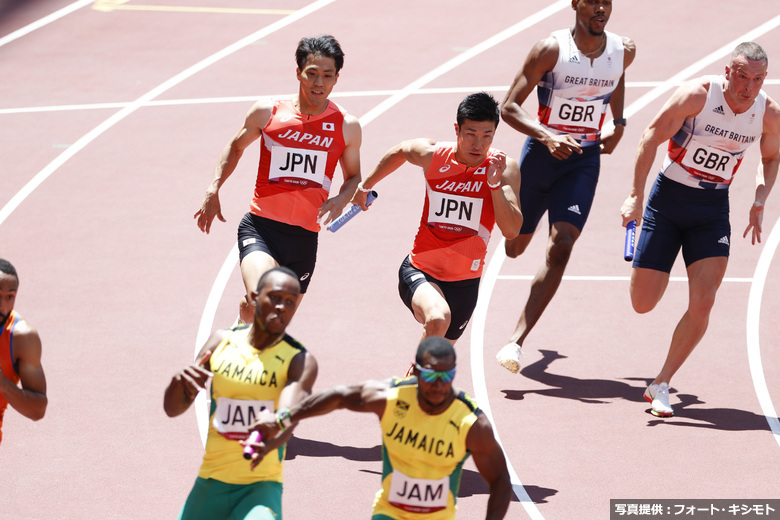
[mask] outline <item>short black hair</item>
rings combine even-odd
[[[456,120],[459,127],[462,126],[466,119],[477,122],[488,121],[492,121],[495,127],[498,126],[500,119],[499,105],[492,95],[486,92],[480,92],[468,95],[458,106]]]
[[[13,276],[18,279],[18,275],[16,270],[12,264],[8,261],[4,259],[0,258],[0,272]]]
[[[258,281],[255,291],[259,293],[269,275],[276,272],[280,272],[290,276],[300,285],[298,275],[294,271],[287,267],[283,266],[276,266],[263,273]]]
[[[295,53],[296,61],[299,70],[303,70],[309,56],[322,56],[334,59],[337,74],[343,66],[344,60],[344,54],[338,41],[332,35],[322,35],[317,37],[305,37],[300,40]]]
[[[426,353],[430,353],[433,357],[442,358],[452,356],[454,361],[456,358],[455,350],[451,342],[442,337],[436,336],[431,336],[422,340],[419,345],[416,356],[416,361],[420,366],[423,362],[423,358]]]

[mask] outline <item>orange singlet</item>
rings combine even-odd
[[[456,281],[477,278],[481,276],[489,240],[495,221],[492,199],[486,179],[488,159],[477,167],[467,167],[455,159],[455,142],[438,143],[431,165],[425,173],[426,195],[420,225],[410,257],[413,266],[441,281]],[[491,148],[488,157],[499,151]]]
[[[327,200],[336,166],[345,148],[343,124],[346,111],[331,100],[322,114],[315,116],[302,115],[295,107],[291,99],[275,100],[273,114],[263,130],[260,159],[255,191],[250,208],[250,213],[269,219],[300,227],[315,232],[320,230],[317,218],[320,206]]]
[[[0,329],[0,368],[4,376],[14,384],[18,384],[19,380],[19,376],[15,369],[12,355],[13,339],[13,331],[14,327],[20,318],[16,312],[12,310],[5,322]],[[8,404],[4,397],[0,394],[0,443],[2,440],[2,429],[3,417]]]

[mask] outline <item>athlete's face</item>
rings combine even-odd
[[[255,324],[271,334],[282,334],[290,322],[296,310],[300,294],[300,285],[296,279],[283,272],[273,272],[266,277],[259,293],[255,293]]]
[[[451,399],[452,393],[452,381],[446,382],[437,377],[434,382],[427,382],[421,377],[416,367],[413,372],[418,381],[418,400],[423,409],[434,409],[446,403]],[[428,352],[423,355],[423,358],[420,367],[437,371],[447,371],[456,368],[456,364],[454,356],[450,355],[445,357],[437,358]]]
[[[599,36],[603,33],[612,11],[612,0],[572,0],[572,7],[576,12],[576,22],[579,27],[594,36]]]
[[[4,323],[13,309],[18,288],[18,280],[16,276],[0,272],[0,326]]]
[[[318,55],[309,55],[303,69],[296,69],[297,77],[300,83],[300,94],[310,105],[321,105],[326,101],[338,79],[338,74],[336,70],[335,59]]]
[[[494,122],[490,121],[473,121],[466,118],[462,125],[455,124],[455,129],[457,137],[457,144],[456,159],[460,162],[470,167],[474,167],[483,163],[487,158],[495,133],[496,128]]]
[[[746,109],[751,106],[761,90],[764,80],[767,75],[767,60],[750,60],[745,57],[740,55],[733,59],[725,70],[725,76],[728,82],[727,92],[732,101],[736,102],[738,108],[742,108]]]

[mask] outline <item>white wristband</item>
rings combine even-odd
[[[363,193],[368,193],[372,190],[363,187],[362,183],[359,183],[358,186],[358,190],[362,192]]]
[[[487,186],[492,190],[496,190],[500,188],[501,187],[501,183],[500,180],[495,184],[491,184],[491,183],[486,181]]]

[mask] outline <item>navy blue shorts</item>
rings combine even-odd
[[[714,257],[729,256],[731,231],[729,219],[729,207],[728,190],[714,190],[700,189],[687,186],[659,175],[650,193],[643,217],[642,229],[636,247],[633,267],[646,268],[669,273],[681,248],[686,267],[699,260]]]
[[[305,293],[312,277],[316,261],[318,242],[318,233],[303,228],[264,218],[248,212],[242,219],[238,228],[238,244],[240,260],[253,251],[259,251],[269,254],[281,266],[287,267],[294,271],[300,279],[301,293]]]
[[[569,158],[562,160],[554,158],[544,144],[530,137],[525,142],[520,160],[521,180],[519,195],[520,206],[523,214],[523,224],[519,234],[529,234],[535,231],[544,213],[548,211],[548,223],[550,227],[556,222],[567,222],[582,230],[590,212],[598,180],[600,167],[600,148],[597,144],[582,148],[582,154],[573,153]]]
[[[457,281],[440,281],[413,266],[408,255],[399,268],[399,282],[398,287],[400,296],[405,305],[413,312],[412,299],[415,291],[421,284],[428,282],[436,284],[441,290],[450,309],[451,319],[450,325],[445,335],[446,339],[457,340],[463,333],[474,311],[477,301],[480,278],[476,278]]]

